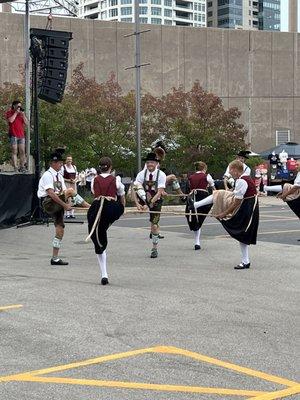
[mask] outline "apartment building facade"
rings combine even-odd
[[[206,0],[139,0],[139,13],[140,23],[164,25],[172,25],[202,27],[206,27]],[[97,19],[109,21],[130,22],[134,22],[134,0],[80,0],[79,9],[79,17],[89,19]]]
[[[280,0],[207,0],[207,26],[210,27],[228,28],[235,29],[258,30],[280,30]]]

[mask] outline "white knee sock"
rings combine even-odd
[[[250,262],[249,259],[248,248],[249,250],[249,245],[239,242],[242,255],[242,263],[247,264]]]
[[[280,185],[269,186],[265,185],[264,188],[265,193],[267,191],[279,193],[282,191],[282,186]]]
[[[213,204],[213,195],[209,195],[209,196],[202,200],[195,202],[194,201],[194,206],[195,208],[199,208],[199,207],[211,204]]]
[[[194,230],[195,241],[195,245],[200,245],[200,241],[201,227],[199,230],[195,231]]]
[[[102,278],[108,278],[108,276],[106,266],[106,250],[101,254],[97,254],[97,257],[99,265],[101,270],[101,274]]]

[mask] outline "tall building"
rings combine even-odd
[[[139,0],[139,17],[141,23],[171,25],[191,26],[202,27],[206,27],[206,0]],[[97,19],[111,21],[130,22],[134,22],[134,0],[80,0],[79,9],[79,16],[82,18]]]
[[[261,30],[276,31],[276,30],[280,31],[280,0],[259,0],[259,29]]]
[[[258,29],[258,0],[208,0],[207,5],[207,26],[210,27],[228,28],[235,29]]]

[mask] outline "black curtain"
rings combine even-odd
[[[16,224],[22,221],[28,220],[31,214],[32,201],[34,184],[34,175],[28,174],[16,174],[10,175],[0,174],[0,228],[8,227]]]

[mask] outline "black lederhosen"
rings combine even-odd
[[[102,254],[105,250],[107,246],[108,241],[107,236],[107,230],[115,221],[119,219],[124,212],[124,206],[118,201],[111,200],[111,201],[104,199],[103,207],[100,219],[98,226],[91,237],[94,244],[96,254]],[[88,231],[91,232],[95,219],[99,209],[101,200],[95,199],[92,204],[88,211],[87,215],[88,223]]]
[[[187,220],[189,227],[191,231],[196,231],[200,229],[203,223],[206,218],[206,216],[202,215],[190,215],[192,216],[186,215]],[[194,201],[198,201],[202,200],[208,196],[209,196],[209,194],[207,190],[201,190],[199,189],[195,191],[194,197]],[[200,213],[204,214],[208,214],[213,204],[209,204],[211,205],[208,205],[197,208],[197,212]],[[189,213],[190,211],[188,206],[187,204],[185,211],[185,213]]]
[[[257,233],[259,221],[259,207],[256,195],[255,197],[243,199],[241,206],[233,217],[227,220],[220,220],[220,221],[225,229],[230,235],[232,237],[240,242],[248,245],[252,244],[256,244],[257,237]]]

